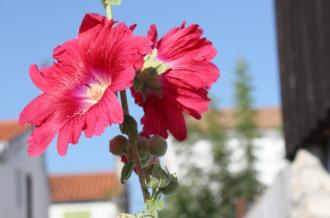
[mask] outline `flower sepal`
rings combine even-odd
[[[154,94],[159,97],[162,97],[163,95],[161,88],[160,82],[157,79],[158,74],[157,73],[155,69],[150,67],[151,68],[147,68],[139,72],[136,76],[134,80],[134,88],[136,92],[140,92],[142,94],[143,98],[146,98],[147,94],[147,92],[150,92]]]

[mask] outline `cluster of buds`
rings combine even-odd
[[[166,140],[161,136],[157,135],[153,135],[148,138],[138,134],[137,128],[137,124],[134,118],[129,115],[125,115],[125,120],[121,127],[122,135],[115,136],[109,143],[109,151],[113,154],[120,157],[124,165],[121,174],[121,181],[124,185],[128,180],[134,170],[138,175],[143,173],[143,182],[142,186],[148,191],[149,202],[157,202],[159,199],[161,194],[169,195],[175,193],[179,185],[175,174],[171,174],[167,169],[162,168],[159,158],[166,154],[168,146]],[[141,168],[141,173],[139,171],[136,160],[138,158],[138,164]],[[136,155],[134,151],[134,145],[136,149]],[[149,191],[152,191],[151,195],[149,195]]]

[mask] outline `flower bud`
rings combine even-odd
[[[129,115],[124,115],[124,121],[122,125],[120,125],[120,128],[123,134],[129,135],[128,136],[131,142],[136,143],[137,143],[138,139],[138,135],[137,124],[136,120],[131,116]]]
[[[152,159],[152,155],[148,154],[146,154],[148,155],[143,158],[141,158],[141,163],[143,168],[147,167]]]
[[[119,135],[115,137],[110,141],[110,144],[109,149],[112,154],[120,156],[120,155],[124,154],[128,147],[128,140],[125,136],[121,135]]]
[[[176,193],[177,190],[179,186],[179,184],[177,179],[178,178],[173,175],[171,175],[171,179],[169,184],[165,187],[159,189],[162,193],[166,195],[170,195]]]
[[[157,135],[153,136],[149,139],[148,147],[151,154],[159,157],[162,156],[164,156],[167,150],[167,144],[166,140],[162,137]]]
[[[138,153],[139,157],[141,160],[145,159],[150,156],[150,153],[148,149],[147,148],[147,144],[148,142],[146,138],[142,136],[139,136],[137,145],[138,149]]]
[[[157,180],[158,180],[157,184],[159,188],[162,188],[168,186],[171,180],[171,173],[170,175],[167,169],[165,170],[159,165],[161,164],[155,164],[151,172],[152,177],[153,177]]]

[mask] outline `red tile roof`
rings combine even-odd
[[[255,121],[258,128],[263,129],[279,128],[282,124],[282,117],[281,110],[278,108],[256,108],[255,111]],[[223,109],[221,112],[221,117],[219,118],[225,128],[233,128],[235,125],[235,110],[231,109]]]
[[[282,117],[281,110],[278,108],[256,108],[255,111],[256,112],[255,116],[255,120],[257,128],[262,129],[273,129],[281,127],[282,123]],[[226,129],[231,129],[235,127],[235,110],[233,109],[221,109],[221,111],[217,111],[209,112],[207,113],[218,113],[219,121],[220,124]],[[190,125],[196,125],[201,127],[201,128],[205,127],[207,121],[203,117],[201,121],[189,118],[187,120]],[[206,114],[204,117],[208,116]]]
[[[123,188],[114,172],[110,172],[106,173],[92,173],[72,175],[54,175],[49,177],[49,182],[51,191],[51,195],[52,201],[56,203],[67,202],[97,201],[104,200],[108,200],[117,195],[123,193]]]
[[[29,127],[27,126],[21,127],[18,123],[17,121],[0,121],[0,140],[9,141],[19,136],[29,129]]]

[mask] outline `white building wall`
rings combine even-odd
[[[65,214],[67,213],[76,212],[83,212],[88,211],[90,215],[90,218],[117,218],[119,214],[119,210],[116,204],[112,202],[88,202],[84,203],[72,203],[52,204],[49,210],[49,218],[65,218]]]
[[[273,184],[269,188],[258,200],[251,210],[248,213],[244,218],[291,218],[291,213],[292,207],[290,195],[291,192],[290,187],[290,170],[289,163],[286,163],[286,165],[279,173]]]
[[[272,184],[277,174],[285,165],[285,146],[284,139],[280,131],[276,129],[259,129],[260,136],[254,139],[253,141],[255,148],[255,154],[254,152],[256,158],[255,167],[258,173],[258,177],[259,181],[268,186]],[[244,157],[244,150],[240,145],[237,137],[235,137],[235,133],[231,133],[228,142],[229,147],[232,152],[232,161],[231,169],[233,172],[238,171],[244,166],[243,155]]]
[[[256,169],[258,172],[259,181],[268,186],[272,184],[277,174],[285,165],[285,146],[283,137],[280,131],[276,129],[260,129],[260,136],[254,140],[255,149],[255,153],[257,160],[255,164]],[[186,171],[182,166],[183,162],[191,164],[194,164],[199,167],[207,170],[212,164],[212,156],[209,142],[205,140],[201,140],[192,145],[191,153],[187,155],[184,154],[180,155],[176,152],[176,147],[180,146],[177,142],[170,138],[169,143],[169,148],[164,160],[171,172],[176,172],[179,177],[183,177]],[[228,134],[228,147],[232,153],[230,169],[233,173],[237,172],[244,167],[244,163],[243,159],[244,151],[240,145],[238,140],[234,132],[230,131]]]
[[[317,157],[305,150],[299,150],[293,163],[287,163],[278,175],[275,181],[259,199],[244,218],[330,218],[330,176],[326,170],[325,170]]]
[[[27,206],[28,204],[27,199],[26,180],[26,176],[30,174],[32,181],[32,197],[33,201],[31,202],[32,208],[32,218],[47,218],[48,216],[49,195],[48,184],[48,179],[44,167],[43,158],[29,158],[26,151],[26,135],[24,135],[12,141],[8,148],[3,155],[3,159],[0,162],[0,217],[7,218],[27,218]]]

